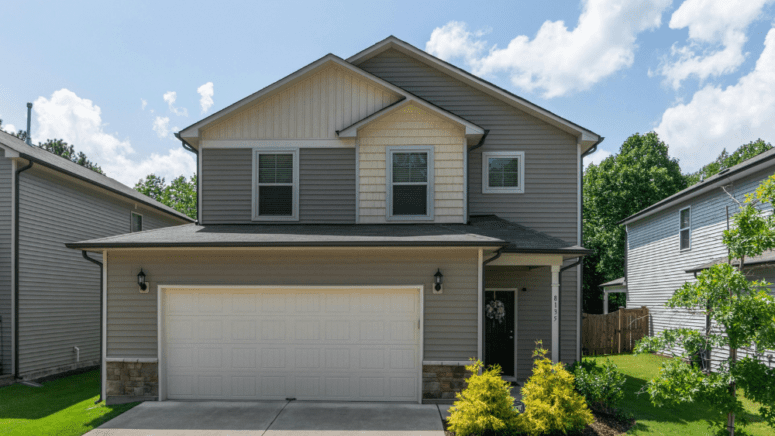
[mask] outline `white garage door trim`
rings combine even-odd
[[[167,399],[164,354],[164,320],[163,295],[166,289],[252,289],[256,290],[269,289],[283,289],[292,290],[296,289],[313,290],[333,290],[338,289],[367,290],[377,291],[393,289],[410,290],[416,290],[418,295],[420,315],[419,320],[419,329],[418,382],[418,403],[422,404],[422,378],[424,351],[424,285],[344,285],[338,286],[290,285],[201,285],[197,284],[177,285],[168,285],[158,284],[157,289],[157,308],[158,382],[158,401],[163,401]]]

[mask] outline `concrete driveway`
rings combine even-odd
[[[247,402],[189,402],[166,401],[143,403],[86,434],[88,436],[254,436],[319,435],[416,436],[444,436],[440,410],[436,405],[381,403],[345,403],[281,401]]]

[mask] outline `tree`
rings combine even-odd
[[[728,262],[716,265],[698,274],[696,281],[685,283],[666,303],[667,307],[706,317],[705,329],[682,328],[666,330],[655,336],[645,338],[637,344],[636,353],[659,351],[672,354],[674,358],[664,363],[658,376],[645,385],[653,403],[658,406],[699,402],[709,405],[718,418],[713,424],[734,436],[737,416],[741,425],[746,425],[743,405],[736,393],[742,387],[748,398],[761,404],[760,414],[771,427],[775,428],[775,371],[762,362],[760,351],[775,348],[775,298],[770,294],[765,281],[749,280],[744,273],[745,259],[775,248],[775,217],[767,211],[775,204],[775,174],[759,186],[755,193],[749,194],[732,220],[733,227],[723,233],[723,241],[729,252]],[[711,361],[711,349],[727,349],[729,353],[717,353],[718,359]],[[751,351],[742,358],[737,358],[740,347]]]
[[[22,141],[26,141],[27,136],[27,132],[24,130],[19,129],[17,133],[10,132],[6,132],[8,133],[22,140]],[[2,119],[0,119],[0,131],[2,128]]]
[[[584,259],[584,279],[583,283],[584,311],[588,313],[602,313],[602,292],[598,284],[624,276],[625,229],[617,223],[623,219],[685,188],[687,183],[681,172],[678,161],[668,155],[668,147],[654,131],[643,135],[637,133],[629,137],[622,145],[618,154],[610,156],[597,165],[592,164],[585,170],[584,179],[583,246],[596,252]]]
[[[706,165],[696,172],[687,175],[687,181],[689,186],[693,185],[703,180],[720,172],[722,169],[731,167],[773,148],[773,146],[761,139],[758,139],[741,146],[730,155],[725,148],[714,161]]]
[[[135,185],[134,189],[194,219],[197,219],[197,178],[196,174],[192,175],[189,180],[184,176],[180,176],[174,179],[167,185],[165,179],[154,174],[150,174],[146,178],[142,179]]]

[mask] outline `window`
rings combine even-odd
[[[397,147],[387,149],[388,175],[387,185],[388,195],[388,202],[387,219],[433,219],[433,147]]]
[[[131,212],[130,221],[130,232],[138,232],[143,230],[143,216],[135,212]]]
[[[686,208],[679,211],[679,218],[680,250],[685,250],[691,248],[691,212],[690,208]]]
[[[483,164],[482,173],[482,183],[483,193],[524,193],[524,152],[486,152],[482,153]]]
[[[254,172],[253,219],[274,221],[281,220],[298,220],[298,150],[256,150],[254,154]]]

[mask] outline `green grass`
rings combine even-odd
[[[110,406],[93,404],[99,396],[100,384],[99,370],[75,375],[44,383],[41,389],[18,384],[0,388],[0,435],[42,435],[79,436],[130,409],[139,403]]]
[[[647,381],[652,379],[657,375],[661,365],[665,358],[646,354],[637,356],[631,355],[624,355],[584,358],[599,360],[609,358],[617,365],[619,370],[628,377],[625,386],[625,397],[622,408],[633,414],[637,422],[636,426],[630,430],[627,434],[640,435],[714,435],[713,431],[709,428],[708,420],[713,418],[706,404],[690,404],[672,408],[668,407],[657,408],[651,403],[647,393],[638,394]],[[745,428],[746,434],[754,435],[771,436],[775,434],[775,430],[766,425],[758,415],[758,405],[750,400],[743,399],[751,423]]]

